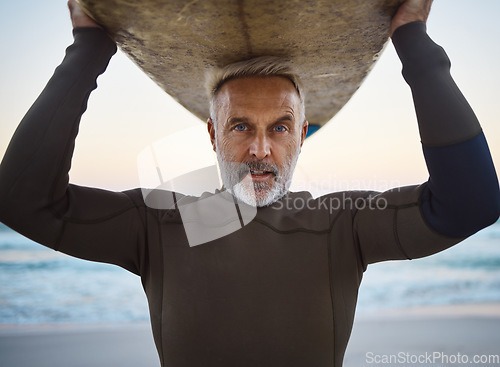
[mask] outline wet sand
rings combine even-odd
[[[476,356],[500,355],[500,304],[489,304],[485,305],[474,305],[433,307],[388,311],[382,313],[359,315],[356,319],[348,349],[345,356],[344,367],[379,366],[491,366],[500,365],[500,360],[491,360],[487,363],[450,363],[459,356],[463,359],[465,354],[470,360]],[[159,362],[149,324],[109,325],[51,324],[49,325],[0,325],[0,366],[5,367],[85,367],[91,366],[150,367],[159,367]],[[412,363],[419,357],[421,362]]]

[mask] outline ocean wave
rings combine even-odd
[[[79,260],[44,247],[17,234],[5,227],[0,227],[0,316],[0,323],[84,322],[120,322],[149,320],[148,309],[140,278],[116,266]],[[476,302],[495,302],[500,300],[500,225],[497,223],[455,246],[443,252],[427,258],[410,261],[394,261],[370,265],[365,273],[359,293],[357,312],[429,305],[441,305]]]

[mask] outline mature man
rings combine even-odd
[[[213,146],[218,155],[226,190],[196,198],[173,193],[173,208],[160,209],[149,206],[140,189],[117,193],[68,184],[68,172],[79,121],[98,75],[104,71],[116,47],[112,40],[70,0],[75,42],[68,48],[66,58],[19,126],[0,166],[0,219],[14,229],[47,246],[80,258],[117,264],[141,277],[149,304],[154,337],[162,366],[341,366],[353,322],[358,288],[367,265],[376,261],[422,257],[441,251],[498,219],[500,207],[498,182],[483,134],[475,116],[449,75],[449,62],[443,50],[428,38],[424,28],[431,1],[406,0],[391,23],[391,35],[404,66],[404,75],[413,92],[430,180],[421,186],[401,188],[386,193],[360,192],[334,193],[314,200],[308,193],[288,193],[288,184],[307,130],[300,86],[293,73],[268,59],[259,59],[226,68],[211,84],[211,115],[207,126]],[[239,229],[199,246],[189,246],[181,208],[219,195],[239,207],[257,207],[255,217],[246,224],[240,215],[233,219],[241,224]],[[162,200],[164,193],[155,192],[152,201]]]

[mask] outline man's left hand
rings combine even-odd
[[[389,34],[391,37],[396,29],[401,26],[408,23],[416,21],[421,21],[426,22],[430,12],[431,7],[433,0],[406,0],[399,8],[392,20],[389,32]]]

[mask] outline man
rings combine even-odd
[[[154,337],[162,366],[341,366],[352,326],[359,284],[367,265],[381,260],[416,258],[439,252],[498,219],[500,208],[500,192],[492,161],[477,119],[449,75],[449,62],[442,49],[430,40],[424,30],[431,1],[409,0],[400,7],[391,24],[391,35],[404,66],[404,76],[412,88],[430,180],[421,186],[404,188],[384,193],[360,192],[335,193],[313,200],[308,193],[288,193],[289,179],[307,131],[300,86],[288,69],[266,75],[263,70],[219,78],[212,84],[211,115],[207,125],[212,144],[218,155],[226,191],[193,199],[172,192],[173,207],[159,209],[146,204],[163,200],[163,192],[150,193],[144,198],[141,189],[115,193],[68,184],[68,172],[79,120],[98,75],[104,71],[116,47],[109,37],[70,0],[76,42],[68,48],[66,58],[17,129],[0,167],[0,220],[21,233],[49,247],[85,259],[113,263],[141,276],[149,304]],[[189,246],[182,209],[219,195],[241,208],[258,206],[255,217],[247,223],[239,216],[241,228],[199,246]]]

